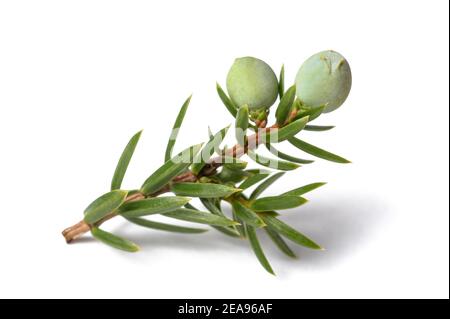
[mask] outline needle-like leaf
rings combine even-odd
[[[270,197],[266,197],[255,200],[250,206],[250,208],[256,211],[265,211],[278,210],[289,209],[297,207],[303,205],[308,201],[306,199],[298,196],[272,196]]]
[[[285,73],[284,64],[283,64],[280,71],[278,87],[279,98],[281,99],[283,97],[284,93],[284,87]]]
[[[249,109],[247,105],[243,105],[245,106],[240,107],[237,113],[235,124],[235,135],[236,139],[240,145],[244,146],[246,142],[246,132],[249,125]]]
[[[139,250],[139,246],[132,242],[123,238],[117,236],[108,232],[102,230],[97,227],[92,227],[91,230],[93,237],[102,242],[114,248],[129,252],[136,252]]]
[[[295,121],[281,128],[277,129],[271,128],[267,129],[264,133],[260,135],[263,142],[272,143],[278,143],[286,140],[294,136],[300,132],[305,126],[309,120],[308,115]]]
[[[286,121],[289,116],[290,112],[292,108],[292,105],[295,99],[296,87],[297,86],[293,85],[287,90],[281,99],[275,113],[277,124],[281,127]]]
[[[236,188],[225,185],[209,183],[177,183],[172,185],[171,191],[178,195],[183,196],[190,196],[195,197],[208,198],[227,197],[236,192],[242,191]]]
[[[239,185],[239,188],[244,190],[258,183],[263,180],[269,176],[270,176],[270,172],[264,172],[260,173],[257,173],[249,177],[243,182]]]
[[[246,162],[235,157],[225,156],[222,159],[223,166],[235,170],[241,170],[246,168],[248,164],[248,162]]]
[[[214,138],[214,134],[212,132],[210,127],[208,125],[208,135],[209,139],[213,139]]]
[[[237,169],[231,169],[224,165],[220,173],[215,176],[223,183],[227,183],[229,182],[234,183],[238,183],[242,181],[248,176],[250,175],[249,173],[243,170]]]
[[[321,182],[317,182],[319,183],[313,183],[306,185],[300,187],[284,193],[283,192],[282,196],[300,196],[311,191],[316,189],[326,184],[327,183]]]
[[[299,119],[306,116],[309,116],[309,121],[312,121],[319,117],[323,112],[326,106],[325,105],[321,105],[321,106],[314,107],[306,109],[301,109],[296,116],[296,119]]]
[[[269,150],[269,152],[278,157],[287,161],[296,163],[301,164],[309,164],[314,162],[313,160],[309,160],[296,157],[289,155],[280,151],[271,144],[267,143],[264,143],[265,147]]]
[[[257,228],[263,227],[266,225],[265,224],[262,220],[255,212],[250,209],[246,207],[241,203],[237,201],[233,201],[232,206],[233,207],[233,211],[236,215],[238,217],[247,224]]]
[[[129,190],[128,192],[128,196],[134,195],[140,193],[140,190],[138,189],[132,189],[134,190]]]
[[[129,164],[136,147],[141,135],[142,131],[139,131],[131,138],[122,153],[115,170],[111,184],[111,190],[120,189],[124,177]]]
[[[306,125],[304,129],[304,130],[311,131],[316,131],[318,132],[323,131],[327,131],[332,129],[336,126],[329,126],[311,125]]]
[[[126,198],[128,193],[127,191],[119,190],[114,190],[101,196],[95,200],[85,209],[84,214],[84,221],[89,224],[92,224],[98,221],[107,215],[113,212],[122,205]]]
[[[196,156],[194,160],[194,164],[192,165],[191,170],[195,175],[199,174],[200,172],[207,162],[218,148],[220,144],[223,140],[230,126],[227,126],[214,135],[203,148],[201,152]]]
[[[281,235],[294,242],[298,244],[312,249],[316,249],[321,250],[323,248],[307,237],[275,217],[267,215],[263,215],[261,216],[268,226]]]
[[[179,112],[175,122],[172,129],[171,135],[169,139],[165,154],[165,162],[167,162],[172,156],[172,151],[174,147],[178,134],[188,108],[192,95],[188,97],[188,98],[184,103],[181,108]]]
[[[198,153],[201,150],[202,144],[198,144],[190,147],[180,153],[168,161],[158,169],[146,180],[141,188],[141,192],[144,194],[151,194],[159,190],[165,185],[173,178],[187,169],[191,164],[194,158]]]
[[[297,258],[295,254],[280,235],[269,227],[264,227],[264,229],[270,238],[279,249],[281,251],[288,256],[293,258]]]
[[[272,172],[273,171],[262,169],[257,168],[255,169],[248,169],[245,171],[251,174],[271,174]]]
[[[200,198],[201,203],[207,208],[207,210],[213,214],[220,216],[225,217],[225,216],[220,208],[214,203],[214,199],[212,198]]]
[[[265,211],[263,212],[258,212],[258,216],[267,216],[278,217],[280,214],[274,211]]]
[[[197,223],[213,225],[218,226],[231,226],[239,224],[232,220],[206,212],[185,208],[180,208],[171,212],[165,213],[164,212],[164,216],[181,220]]]
[[[246,232],[249,239],[249,241],[254,252],[257,258],[261,264],[270,274],[275,275],[275,274],[271,266],[264,253],[257,237],[255,228],[249,225],[246,225]]]
[[[344,158],[324,150],[313,145],[303,141],[295,137],[289,138],[289,142],[296,147],[303,151],[319,158],[338,163],[351,163],[350,161]]]
[[[225,214],[224,214],[220,208],[220,204],[216,205],[213,203],[214,199],[210,199],[202,198],[200,199],[202,203],[208,211],[215,215],[226,218]],[[239,237],[240,235],[236,228],[236,226],[216,226],[212,225],[210,226],[221,232],[229,236],[234,237]],[[190,204],[184,206],[187,208],[193,209],[198,211],[199,210]]]
[[[280,172],[278,173],[277,173],[268,178],[257,187],[255,189],[250,196],[250,200],[253,200],[257,198],[269,187],[276,181],[286,173]]]
[[[148,228],[152,229],[165,231],[179,233],[194,234],[203,233],[209,230],[205,229],[188,227],[181,226],[158,222],[152,221],[142,218],[137,217],[135,218],[128,218],[127,220],[137,225]]]
[[[236,117],[237,112],[237,108],[232,101],[223,90],[219,84],[217,82],[216,85],[217,92],[221,100],[227,109],[233,117]]]
[[[244,238],[244,239],[247,238],[245,227],[245,226],[244,222],[239,218],[241,217],[237,216],[237,215],[233,209],[232,213],[233,219],[234,220],[240,224],[241,225],[238,225],[234,226],[239,235],[239,237]]]
[[[299,167],[300,167],[300,165],[293,163],[284,161],[280,161],[275,159],[271,159],[257,154],[249,149],[248,154],[248,156],[254,160],[254,161],[263,166],[275,169],[286,171],[293,170]]]
[[[190,201],[190,198],[185,197],[173,196],[169,196],[165,197],[157,197],[145,199],[137,201],[129,202],[123,205],[119,208],[118,213],[124,217],[128,218],[139,217],[148,215],[168,212],[183,206]]]

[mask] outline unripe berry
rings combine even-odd
[[[267,109],[273,105],[277,98],[278,92],[278,82],[275,74],[268,64],[261,60],[251,57],[237,58],[228,73],[227,80],[227,89],[231,99],[238,108],[247,104],[250,110]]]
[[[312,56],[303,63],[298,72],[296,78],[296,92],[297,96],[304,105],[312,107],[326,105],[324,112],[329,112],[333,111],[343,104],[350,92],[352,81],[352,77],[350,67],[348,63],[344,57],[335,51],[323,51]]]

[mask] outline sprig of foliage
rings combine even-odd
[[[157,214],[173,219],[207,225],[229,237],[246,239],[261,265],[270,273],[274,273],[258,237],[262,229],[281,252],[290,257],[296,257],[295,252],[286,244],[285,239],[304,247],[321,250],[321,246],[305,235],[283,222],[279,211],[297,208],[307,203],[304,195],[326,184],[321,182],[304,185],[275,196],[261,197],[275,182],[285,175],[285,171],[295,170],[302,164],[309,164],[314,161],[280,152],[272,145],[287,141],[298,149],[315,157],[338,163],[350,163],[346,159],[308,143],[297,137],[302,130],[318,132],[327,131],[335,127],[309,124],[325,112],[330,105],[307,106],[296,96],[298,86],[293,85],[285,91],[284,64],[275,87],[279,102],[275,112],[275,124],[267,127],[269,109],[256,109],[246,104],[238,105],[217,83],[216,90],[222,103],[235,120],[234,130],[237,143],[233,148],[220,148],[229,126],[214,134],[209,129],[209,140],[204,144],[196,144],[172,157],[172,153],[180,129],[191,101],[191,96],[184,102],[177,116],[165,153],[165,163],[153,172],[144,182],[139,190],[122,190],[121,186],[127,169],[141,135],[142,130],[132,136],[121,155],[112,178],[110,191],[93,201],[85,210],[83,221],[67,229],[63,233],[69,243],[90,229],[93,237],[112,247],[129,252],[140,250],[136,244],[101,229],[101,224],[113,217],[120,216],[132,224],[152,230],[165,231],[186,234],[202,234],[206,229],[153,221],[143,217]],[[247,162],[237,158],[245,154],[257,164],[275,170],[247,169]],[[264,145],[275,158],[270,158],[255,152],[260,144]],[[191,198],[198,198],[205,208],[200,210],[191,204]],[[230,214],[222,209],[222,204],[229,205]],[[170,192],[174,196],[160,196]],[[256,132],[249,133],[249,127]]]

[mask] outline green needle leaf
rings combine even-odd
[[[286,224],[275,217],[266,215],[261,216],[268,226],[281,235],[294,242],[298,244],[308,248],[322,250],[323,248],[304,235],[299,232]]]
[[[309,117],[305,116],[279,129],[278,135],[278,139],[279,141],[283,141],[291,137],[292,136],[294,136],[304,128],[309,121]]]
[[[279,210],[295,208],[304,204],[308,201],[304,198],[296,196],[272,196],[270,197],[266,197],[255,200],[251,205],[250,208],[256,211],[262,211]]]
[[[234,201],[232,204],[233,210],[237,217],[249,225],[250,225],[257,228],[263,227],[266,225],[265,224],[259,216],[254,212],[250,209],[246,207],[238,201]]]
[[[232,219],[239,223],[240,225],[233,226],[233,227],[236,231],[238,233],[239,237],[243,239],[247,238],[245,228],[245,224],[243,220],[237,215],[235,210],[233,208],[232,211]]]
[[[261,169],[256,168],[258,169],[248,169],[245,171],[251,174],[269,174],[273,173],[269,170]]]
[[[257,173],[249,177],[243,182],[239,185],[239,188],[244,190],[258,183],[268,177],[271,174],[268,172],[266,173]]]
[[[95,200],[85,209],[84,214],[84,221],[89,224],[93,224],[114,211],[119,207],[120,207],[125,200],[127,196],[128,192],[121,190],[114,190],[101,196]]]
[[[265,211],[263,212],[258,212],[258,216],[267,216],[278,217],[280,214],[274,211]]]
[[[248,162],[246,162],[235,157],[225,156],[222,159],[223,166],[234,170],[241,170],[246,168],[248,164]]]
[[[200,199],[202,203],[208,211],[215,215],[226,218],[226,217],[220,208],[220,205],[215,205],[213,201],[213,199],[209,199],[201,198]],[[229,236],[234,237],[238,237],[240,236],[236,228],[236,226],[214,226],[212,225],[210,226],[221,232]],[[198,209],[189,204],[184,206],[187,208],[190,208],[195,210],[199,210]]]
[[[289,116],[293,103],[295,99],[296,87],[295,85],[292,85],[286,92],[281,99],[279,104],[276,110],[275,117],[276,115],[276,121],[279,126],[282,126],[286,121]]]
[[[277,149],[271,144],[266,143],[265,146],[269,151],[269,152],[278,157],[287,161],[302,164],[309,164],[315,162],[312,160],[308,160],[300,158],[295,157],[282,152]]]
[[[178,195],[183,196],[190,196],[195,197],[208,198],[227,197],[236,192],[242,191],[236,188],[225,185],[209,183],[177,183],[172,185],[171,191]]]
[[[124,217],[128,218],[139,217],[148,215],[168,212],[183,206],[190,201],[190,198],[174,196],[168,196],[166,197],[158,197],[145,199],[137,201],[129,202],[123,205],[119,208],[118,213]]]
[[[129,190],[128,192],[128,196],[134,195],[140,193],[140,190],[136,189],[132,190]]]
[[[297,188],[287,192],[283,193],[282,196],[300,196],[311,191],[316,189],[326,184],[327,183],[321,182],[317,182],[319,183],[313,183]]]
[[[297,120],[306,116],[309,116],[309,121],[312,121],[320,116],[323,112],[326,106],[324,105],[320,106],[314,107],[307,109],[301,109],[298,113],[296,117]]]
[[[289,142],[296,147],[303,151],[319,158],[338,163],[351,163],[351,162],[344,158],[324,150],[294,137],[293,137],[289,139]]]
[[[272,143],[278,143],[288,139],[294,136],[298,133],[305,127],[309,120],[310,119],[306,116],[291,123],[279,129],[268,129],[265,133],[261,134],[261,140]]]
[[[171,135],[169,139],[165,154],[165,162],[167,162],[172,156],[172,151],[174,147],[178,134],[188,108],[192,95],[188,97],[188,98],[184,103],[181,108],[179,112],[175,122],[172,129]]]
[[[153,229],[171,232],[191,234],[193,234],[203,233],[209,230],[205,229],[195,228],[173,225],[159,222],[152,221],[142,218],[128,218],[127,220],[137,225],[148,228]]]
[[[247,105],[245,105],[238,109],[235,124],[235,135],[237,140],[240,145],[244,146],[246,142],[246,132],[249,125],[249,109]]]
[[[129,252],[136,252],[139,250],[139,246],[138,246],[134,243],[130,241],[112,234],[108,232],[102,230],[96,227],[92,227],[91,230],[93,237],[102,242],[114,248]]]
[[[220,208],[214,203],[214,199],[210,198],[200,198],[201,203],[207,208],[207,210],[213,214],[220,216],[225,217],[225,216]]]
[[[215,176],[223,183],[227,183],[230,182],[234,184],[240,182],[250,175],[249,173],[243,170],[231,169],[227,166],[223,166],[223,167],[220,173]]]
[[[209,225],[218,231],[222,233],[231,237],[237,238],[238,237],[242,237],[238,231],[233,228],[229,227],[221,226],[219,226]],[[240,226],[232,226],[235,227],[242,227]]]
[[[214,138],[214,134],[212,132],[210,127],[208,125],[208,135],[210,140]]]
[[[310,125],[306,125],[304,129],[304,130],[311,131],[316,131],[318,132],[323,131],[327,131],[332,129],[336,126],[328,126]]]
[[[288,256],[293,258],[297,258],[295,254],[280,235],[269,227],[264,227],[264,229],[270,238],[279,249],[281,251]]]
[[[281,68],[281,69],[279,77],[278,90],[280,100],[283,97],[284,93],[284,84],[285,74],[284,63]]]
[[[275,275],[275,274],[271,266],[264,253],[257,237],[255,228],[249,225],[246,226],[246,231],[252,248],[257,258],[263,267],[271,274]]]
[[[248,156],[254,160],[254,161],[263,166],[280,170],[287,171],[296,169],[301,166],[299,165],[294,163],[276,160],[277,159],[272,159],[259,155],[254,152],[250,150],[248,152]]]
[[[216,86],[217,92],[221,100],[227,109],[233,117],[236,117],[237,112],[237,108],[218,83],[216,83]]]
[[[220,144],[223,140],[230,126],[227,126],[214,135],[208,142],[197,157],[195,158],[194,163],[191,168],[191,171],[196,175],[200,173],[200,172],[207,162],[218,148]]]
[[[276,181],[286,173],[281,172],[273,175],[266,180],[262,183],[256,188],[255,189],[250,196],[250,200],[253,200],[260,196],[262,193]]]
[[[168,217],[186,221],[197,223],[213,225],[218,226],[231,226],[239,224],[234,221],[224,217],[219,216],[206,212],[185,208],[180,208],[170,212],[162,214]]]
[[[122,153],[118,163],[115,170],[111,184],[111,190],[120,189],[123,179],[131,159],[141,135],[142,131],[137,132],[129,141]]]
[[[163,165],[158,169],[146,180],[141,188],[141,192],[146,195],[151,194],[159,190],[170,181],[170,180],[184,171],[190,166],[194,158],[198,153],[201,150],[202,144],[198,144],[190,147],[180,153],[173,158],[169,160]]]
[[[248,236],[246,236],[245,225],[243,221],[239,218],[234,210],[232,212],[233,220],[234,220],[240,224],[241,225],[234,226],[239,235],[239,237],[244,239]]]

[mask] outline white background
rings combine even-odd
[[[353,297],[358,298],[432,297],[449,298],[449,229],[448,130],[449,100],[448,1],[91,1],[83,1],[4,1],[0,2],[0,118],[1,164],[0,297],[111,297],[174,298],[218,297],[281,298]],[[246,242],[227,238],[213,230],[203,235],[180,235],[137,228],[118,220],[108,223],[106,228],[137,242],[143,250],[136,254],[121,253],[87,237],[77,244],[66,245],[60,231],[81,219],[84,206],[107,190],[118,158],[130,135],[143,128],[144,132],[123,186],[134,189],[162,162],[167,136],[180,105],[189,94],[195,93],[176,149],[206,140],[208,124],[216,131],[233,121],[215,94],[215,80],[224,84],[227,71],[235,57],[250,55],[266,60],[277,71],[285,63],[288,83],[292,82],[299,66],[311,54],[331,48],[344,54],[352,67],[354,83],[349,99],[339,110],[318,120],[319,124],[334,124],[338,127],[327,133],[304,132],[304,139],[351,159],[354,164],[340,165],[320,160],[290,173],[274,186],[271,194],[315,181],[328,181],[328,185],[308,195],[311,202],[299,209],[283,212],[283,218],[327,248],[323,253],[295,247],[301,258],[292,261],[280,254],[264,236],[262,240],[277,276],[268,275],[258,263]]]

